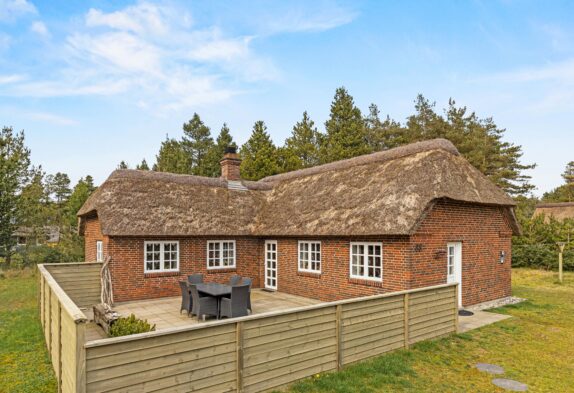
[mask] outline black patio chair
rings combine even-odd
[[[223,297],[220,301],[220,317],[237,317],[244,316],[248,315],[247,309],[249,296],[249,284],[243,284],[231,287],[231,298],[227,298]]]
[[[196,284],[203,283],[203,274],[191,274],[193,275],[188,275],[188,282],[191,284]]]
[[[192,300],[190,294],[189,286],[187,282],[185,281],[179,281],[181,292],[182,300],[180,310],[180,315],[182,310],[186,311],[188,316],[189,316],[192,310]]]
[[[229,284],[227,285],[232,286],[238,285],[241,283],[242,279],[242,277],[238,275],[233,275],[229,280]]]
[[[249,292],[248,303],[247,307],[250,313],[251,311],[252,313],[251,300],[251,295],[252,279],[250,278],[243,278],[242,283],[244,284],[248,284],[249,286]]]
[[[192,300],[192,314],[196,315],[199,322],[202,316],[203,317],[207,315],[218,317],[218,302],[216,298],[210,296],[206,296],[200,297],[196,285],[190,285],[191,296]]]

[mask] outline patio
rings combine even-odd
[[[169,328],[193,325],[200,323],[195,316],[189,317],[183,312],[180,313],[181,296],[118,303],[114,306],[114,310],[124,317],[128,316],[132,313],[141,319],[146,319],[150,323],[156,325],[156,330],[161,330]],[[260,289],[253,289],[251,295],[253,311],[251,315],[255,315],[273,311],[277,311],[286,310],[299,307],[321,303],[321,301],[280,292],[272,292]],[[92,322],[87,325],[86,337],[86,341],[106,338],[105,334],[99,326]],[[91,320],[92,316],[91,310],[83,310],[87,317]],[[216,320],[213,318],[209,318],[206,322]]]

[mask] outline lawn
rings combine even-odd
[[[477,371],[473,366],[478,362],[495,363],[507,369],[505,376],[528,384],[531,392],[574,392],[574,277],[574,273],[566,273],[564,285],[557,284],[554,273],[516,268],[513,272],[513,291],[516,296],[528,298],[528,302],[496,310],[513,316],[513,318],[468,333],[416,345],[409,351],[397,351],[367,362],[345,368],[342,372],[325,374],[301,382],[292,386],[289,392],[503,392],[491,385],[491,376]],[[37,312],[37,279],[28,271],[18,274],[12,273],[0,279],[0,392],[56,392],[56,384],[46,351]]]
[[[513,295],[530,299],[523,303],[498,309],[497,312],[510,314],[513,318],[470,332],[438,340],[416,344],[410,351],[397,351],[367,362],[347,367],[342,372],[325,374],[308,379],[292,386],[290,392],[497,392],[504,392],[490,383],[493,377],[476,370],[474,366],[477,362],[492,363],[505,367],[505,378],[515,379],[528,385],[531,392],[574,392],[574,273],[566,273],[565,284],[558,284],[555,273],[524,269],[513,269]]]

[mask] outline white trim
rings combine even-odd
[[[208,270],[212,270],[231,269],[236,268],[236,261],[237,253],[236,240],[207,240],[206,245],[206,266]],[[223,252],[222,254],[223,247],[223,243],[233,243],[233,261],[232,265],[228,265],[224,266],[223,263]],[[210,267],[209,264],[209,244],[219,244],[219,265]]]
[[[103,262],[104,258],[103,251],[103,241],[99,240],[97,240],[96,243],[96,262]]]
[[[276,240],[266,240],[264,248],[265,255],[264,256],[264,287],[268,289],[274,290],[278,290],[278,244]],[[267,255],[268,251],[267,250],[267,244],[275,244],[275,268],[270,270],[274,271],[275,275],[272,279],[274,279],[275,285],[268,285],[268,274],[267,261],[268,263]]]
[[[143,261],[144,265],[144,273],[151,273],[174,272],[179,272],[180,260],[180,245],[179,241],[176,240],[172,241],[144,241],[144,247],[143,251],[144,255]],[[160,269],[155,269],[147,270],[147,244],[160,244],[160,258],[159,260],[160,264]],[[164,269],[164,250],[165,244],[177,244],[176,257],[176,268],[172,269]]]
[[[302,272],[320,274],[322,270],[322,257],[321,252],[322,250],[321,241],[317,241],[300,240],[298,243],[298,263],[297,261],[298,272]],[[310,267],[312,262],[311,257],[312,252],[311,249],[311,244],[319,244],[319,260],[314,262],[318,262],[319,266],[319,270],[301,268],[301,244],[309,244],[308,256],[309,260],[308,261]]]
[[[382,282],[383,280],[383,246],[382,242],[350,242],[349,249],[349,277],[353,279],[365,280],[369,281]],[[360,245],[364,246],[366,251],[368,246],[379,246],[381,250],[381,256],[380,254],[381,262],[381,278],[371,277],[365,275],[353,275],[352,270],[352,264],[353,256],[352,249],[354,245]],[[364,271],[366,272],[368,271],[367,258],[366,258],[368,254],[365,252],[363,259],[363,263]]]

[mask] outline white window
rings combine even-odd
[[[96,261],[99,262],[103,262],[104,258],[103,253],[103,242],[101,241],[96,241]]]
[[[144,244],[144,266],[145,272],[165,272],[178,271],[179,267],[179,242],[175,241],[146,241]]]
[[[298,270],[304,272],[321,273],[321,243],[313,241],[299,241],[299,249]]]
[[[235,240],[230,240],[232,241],[226,240],[228,241],[207,241],[207,269],[234,268],[236,264],[235,257],[236,254],[235,249]]]
[[[382,281],[382,272],[383,268],[382,263],[382,243],[362,242],[352,242],[350,245],[350,277],[353,278],[378,281]]]

